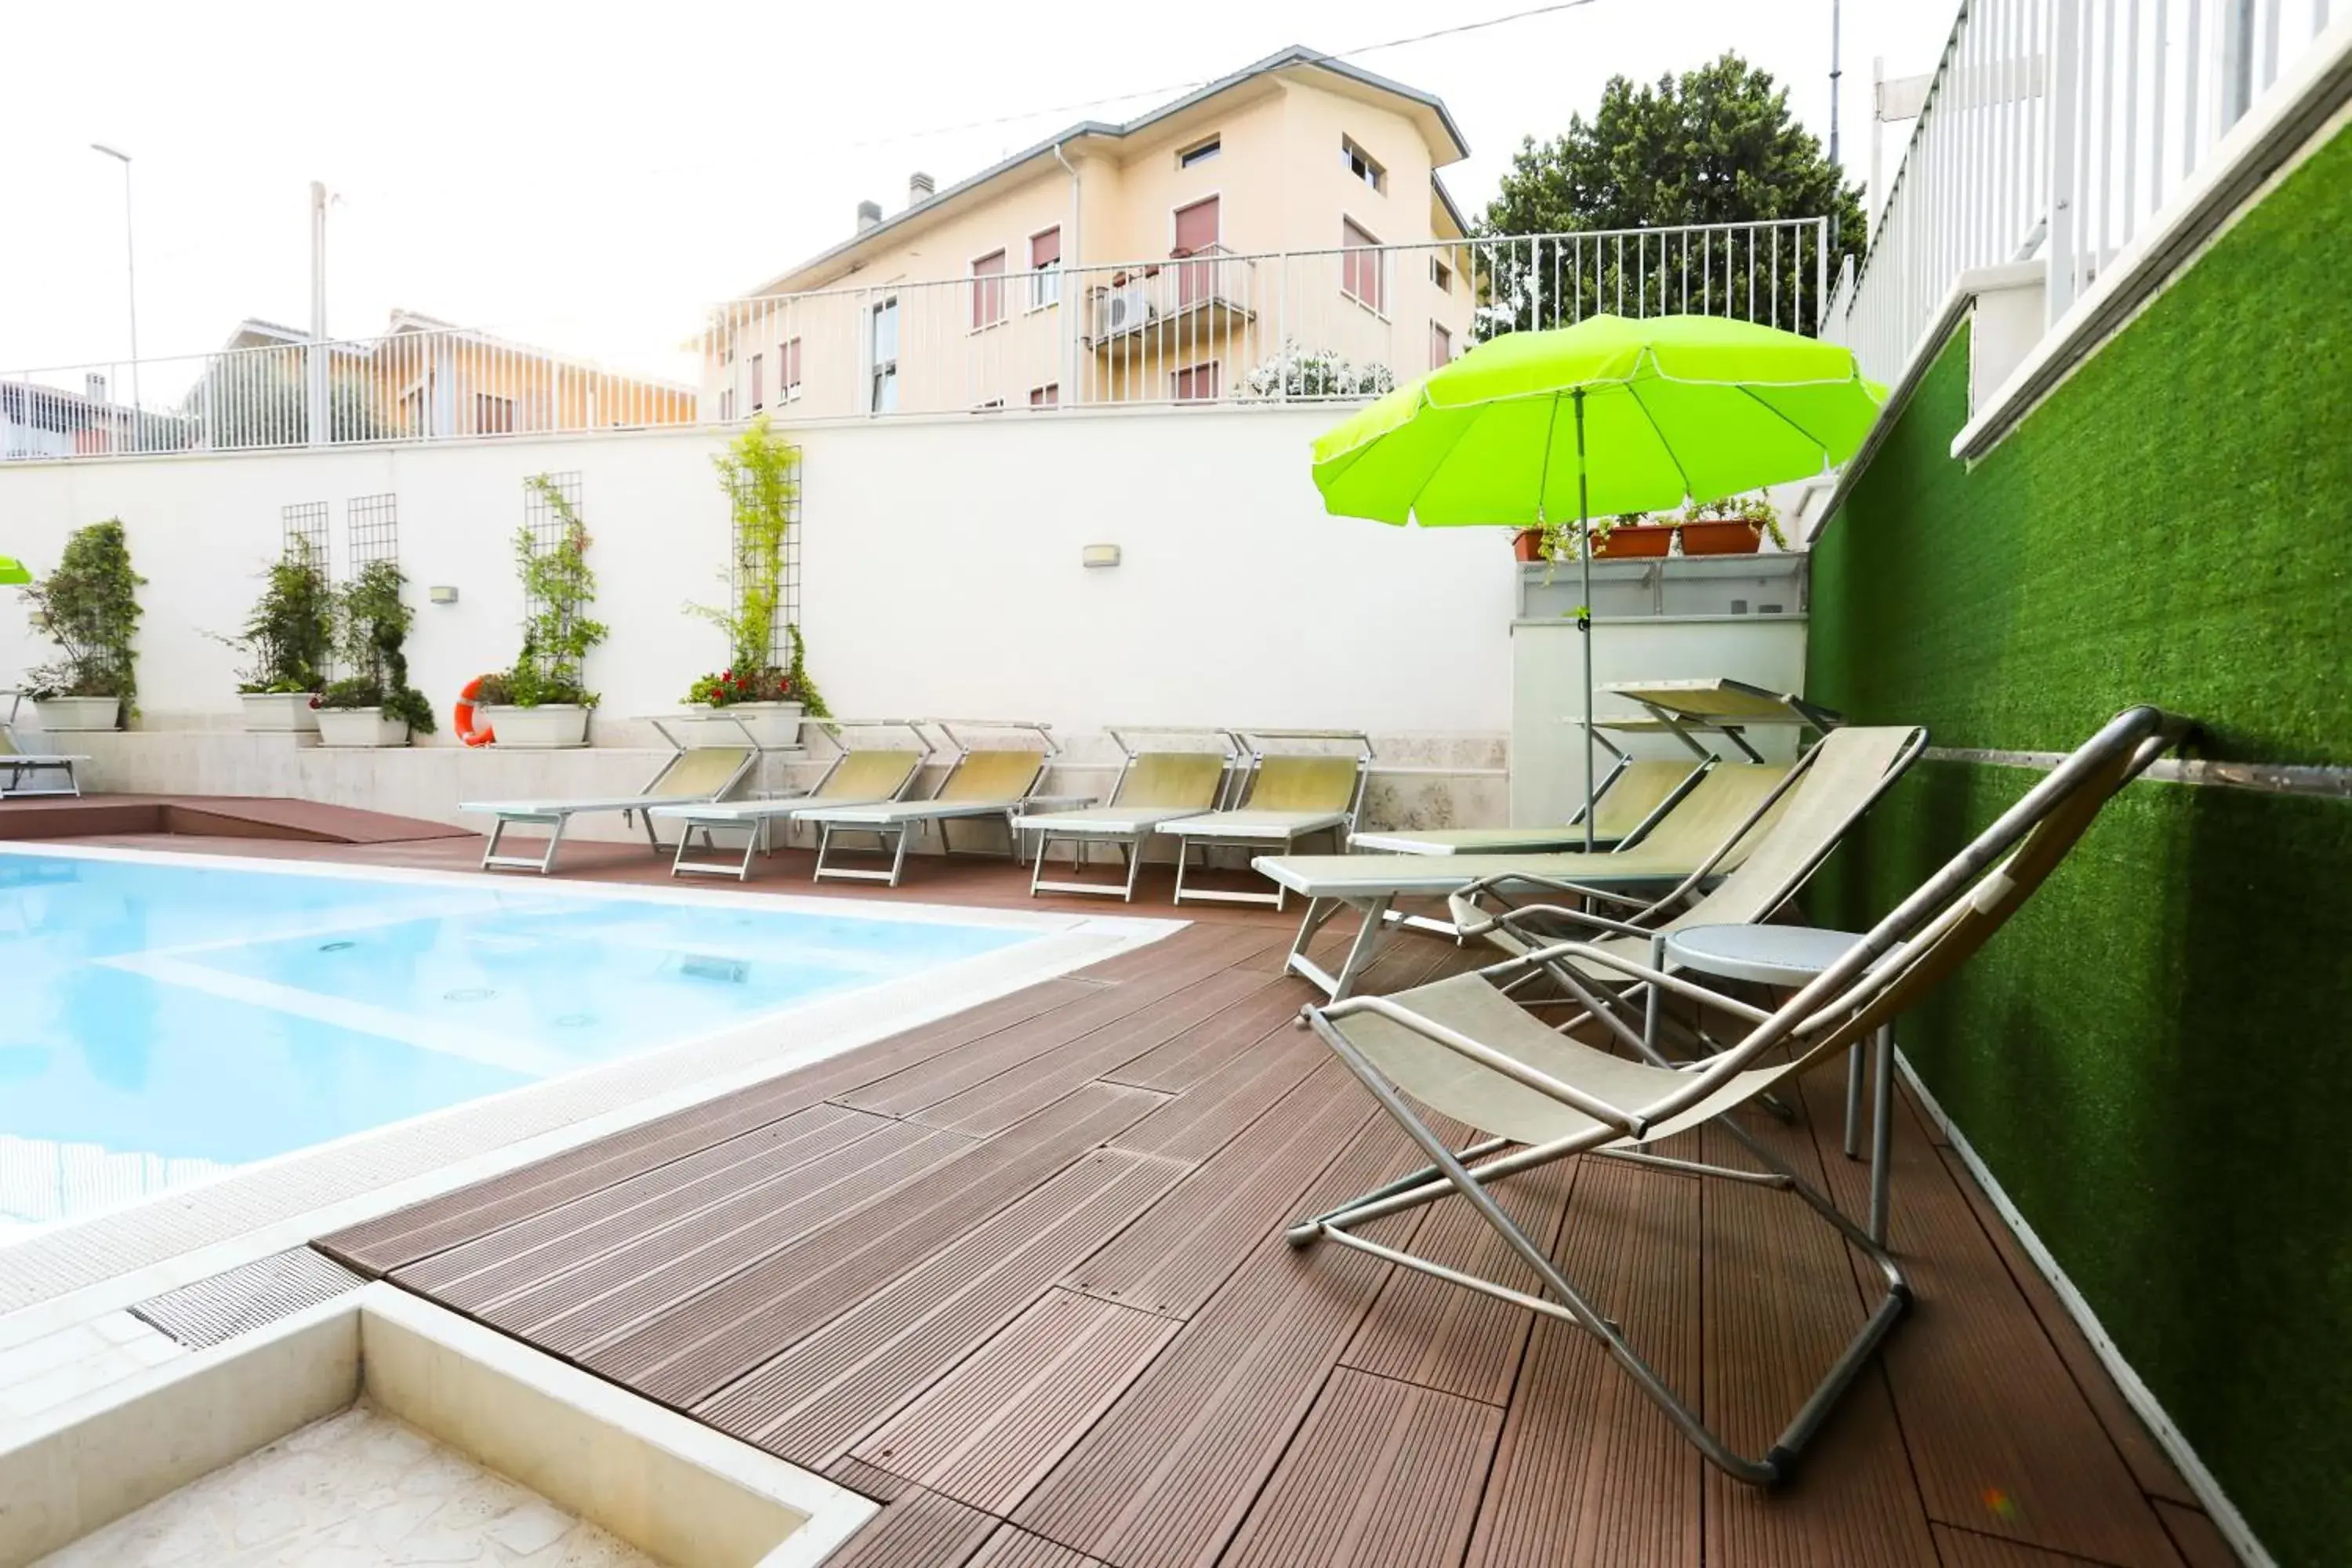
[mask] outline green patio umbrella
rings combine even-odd
[[[1354,414],[1314,443],[1314,478],[1329,512],[1397,524],[1537,526],[1575,516],[1582,566],[1588,848],[1591,845],[1593,762],[1589,519],[1662,510],[1819,474],[1852,457],[1877,416],[1885,390],[1863,378],[1849,349],[1750,322],[1683,314],[1631,320],[1603,313],[1556,331],[1505,333]]]
[[[8,556],[0,556],[0,585],[23,584],[30,584],[34,579],[30,571],[16,559]]]

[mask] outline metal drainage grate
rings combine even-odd
[[[366,1281],[307,1247],[268,1256],[134,1305],[131,1313],[184,1346],[195,1350],[214,1345],[362,1286]]]

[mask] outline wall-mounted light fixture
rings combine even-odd
[[[1088,544],[1082,548],[1082,564],[1087,568],[1116,568],[1121,563],[1121,548],[1116,544]]]
[[[458,589],[453,585],[435,585],[428,588],[428,601],[435,605],[453,605],[458,602]]]

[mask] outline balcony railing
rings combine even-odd
[[[2326,30],[2327,5],[2273,0],[1964,0],[1863,255],[1832,293],[1824,335],[1854,348],[1866,374],[1890,383],[1901,374],[1962,271],[1998,264],[2046,258],[2048,320],[2054,323],[2210,154],[2217,140],[2277,82],[2283,68]]]
[[[1808,332],[1817,330],[1829,266],[1827,220],[1804,219],[1242,255],[1218,247],[1147,260],[741,299],[718,306],[666,380],[624,374],[466,331],[411,331],[380,339],[246,348],[197,356],[0,374],[0,457],[56,458],[464,439],[740,420],[763,410],[788,421],[1173,404],[1272,405],[1374,396],[1502,332],[1567,325],[1600,310],[1633,316],[1684,311],[1738,317]]]

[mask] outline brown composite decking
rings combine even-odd
[[[1959,1568],[2226,1563],[2220,1536],[1956,1159],[1902,1102],[1894,1237],[1920,1293],[1916,1309],[1825,1428],[1793,1486],[1768,1497],[1713,1473],[1582,1333],[1333,1245],[1292,1251],[1282,1225],[1410,1168],[1410,1147],[1350,1078],[1289,1020],[1309,992],[1280,973],[1286,926],[1264,911],[1219,911],[1149,948],[328,1237],[325,1250],[877,1499],[884,1509],[833,1561],[845,1568],[1132,1568],[1420,1565],[1941,1563]],[[1785,1195],[1613,1164],[1574,1161],[1504,1184],[1504,1202],[1739,1445],[1760,1451],[1860,1318],[1869,1285],[1844,1247]],[[1532,1281],[1456,1199],[1366,1227],[1389,1244],[1531,1289]],[[1781,1154],[1858,1208],[1865,1173],[1838,1152],[1838,1085],[1818,1077],[1790,1123],[1753,1121]],[[922,867],[898,896],[1027,905],[1006,869]],[[1390,990],[1476,962],[1437,940],[1395,942],[1370,982]],[[1712,1132],[1684,1141],[1701,1156],[1737,1162],[1736,1144]],[[414,864],[456,848],[434,843],[367,851]],[[642,850],[610,868],[642,876]]]

